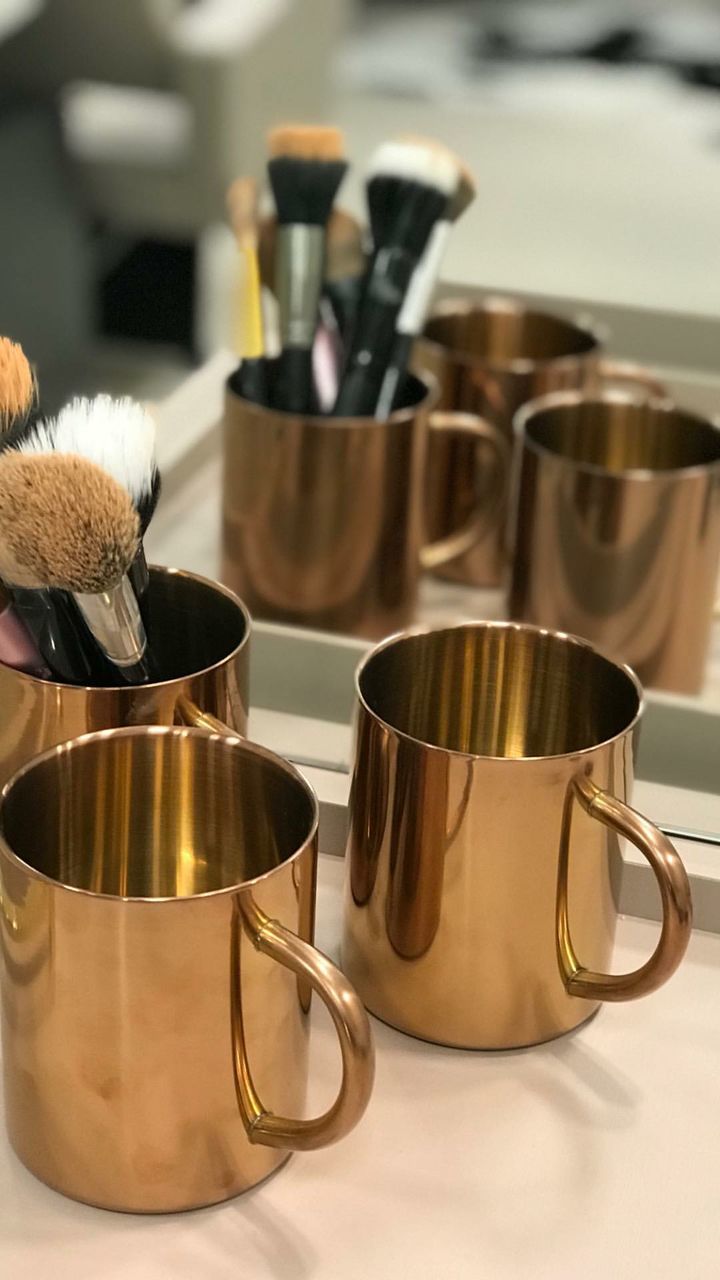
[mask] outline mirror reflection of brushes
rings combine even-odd
[[[0,457],[0,577],[11,588],[15,604],[32,631],[47,662],[59,677],[86,683],[145,683],[150,677],[146,634],[128,573],[139,548],[140,520],[128,492],[95,463],[74,455],[48,454],[29,456],[6,450]],[[34,597],[47,591],[68,593],[79,615],[73,631],[72,609],[68,609],[61,635],[48,634],[47,622]],[[97,671],[88,673],[78,655],[83,643],[78,638],[81,617],[115,679]],[[76,660],[81,669],[72,669]]]

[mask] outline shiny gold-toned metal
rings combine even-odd
[[[628,806],[632,784],[634,746],[642,709],[642,691],[634,674],[575,637],[510,623],[469,623],[401,634],[381,643],[361,664],[357,678],[357,726],[346,874],[343,966],[370,1011],[406,1032],[450,1045],[480,1048],[511,1048],[547,1040],[584,1022],[603,1000],[630,999],[647,993],[669,977],[685,952],[691,924],[690,890],[682,863],[664,835]],[[656,955],[634,974],[609,975],[617,910],[616,895],[620,835],[630,838],[650,861],[660,885],[665,919]]]
[[[313,946],[318,806],[311,789],[290,765],[257,745],[195,729],[145,727],[99,732],[50,750],[23,768],[4,789],[0,813],[0,884],[2,888],[3,1048],[7,1126],[15,1151],[32,1172],[63,1193],[103,1207],[142,1212],[167,1212],[220,1201],[251,1187],[283,1163],[289,1150],[313,1148],[338,1139],[361,1117],[372,1087],[373,1055],[368,1022],[360,1001],[342,975]],[[309,984],[328,1005],[339,1032],[344,1077],[336,1104],[316,1121],[301,1121],[307,1081]],[[238,1065],[253,1088],[254,1108],[235,1078]]]
[[[431,414],[437,391],[416,378],[409,381],[409,407],[396,410],[384,422],[369,418],[303,417],[276,411],[243,400],[228,386],[225,399],[223,509],[223,578],[243,596],[254,616],[377,638],[408,623],[413,618],[421,563],[441,563],[484,536],[485,513],[478,514],[478,496],[465,512],[433,547],[423,547],[422,490],[428,434],[463,438],[471,448],[470,474],[488,473],[487,453],[491,454],[494,489],[502,493],[507,481],[507,450],[496,428],[469,415]]]
[[[641,366],[603,356],[601,335],[589,325],[529,308],[512,298],[488,297],[479,302],[457,299],[444,300],[428,323],[423,340],[415,348],[414,367],[430,371],[440,383],[440,407],[474,413],[497,426],[511,446],[513,415],[522,404],[537,396],[563,388],[593,387],[610,382],[637,383],[653,394],[663,394],[663,386]],[[428,536],[439,538],[466,518],[477,501],[477,470],[469,443],[461,439],[436,436],[429,443],[425,498]],[[497,506],[482,541],[439,569],[439,575],[474,586],[498,586],[503,582],[508,563],[505,531],[507,500]],[[497,490],[491,467],[485,466],[483,487],[490,505]]]
[[[509,609],[513,618],[571,631],[584,636],[631,665],[645,684],[680,692],[695,692],[701,688],[710,633],[720,549],[720,430],[709,421],[675,407],[668,401],[609,390],[590,394],[563,392],[542,398],[521,410],[516,419],[522,439],[515,551]]]
[[[104,688],[76,687],[42,679],[0,664],[0,786],[31,757],[63,741],[101,729],[143,724],[172,724],[183,720],[177,713],[178,701],[184,697],[237,732],[245,732],[248,708],[250,617],[244,605],[231,591],[214,582],[188,572],[152,567],[148,627],[149,640],[164,680],[153,684]]]

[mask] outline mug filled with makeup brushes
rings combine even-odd
[[[509,446],[513,447],[513,417],[521,405],[537,396],[560,389],[592,388],[611,383],[626,383],[660,396],[665,393],[662,384],[640,365],[606,356],[604,339],[594,325],[536,309],[514,298],[488,296],[480,302],[457,298],[444,300],[433,312],[414,351],[413,368],[431,372],[440,384],[440,407],[479,414],[502,431]],[[474,461],[464,440],[438,437],[431,439],[426,476],[425,517],[429,537],[441,537],[463,519],[476,502],[477,482]],[[507,532],[508,500],[499,505],[482,542],[437,569],[438,575],[468,585],[493,587],[505,582],[509,561]],[[492,475],[485,480],[487,494],[493,494]]]
[[[11,1143],[26,1167],[57,1191],[101,1207],[132,1212],[172,1212],[223,1201],[254,1186],[284,1163],[291,1152],[318,1149],[342,1138],[359,1122],[371,1094],[375,1057],[367,1014],[354,990],[330,961],[314,947],[318,809],[314,793],[292,766],[259,746],[196,729],[134,727],[88,735],[45,753],[26,765],[5,788],[0,803],[0,892],[3,944],[2,1027],[6,1122]],[[342,1077],[337,1097],[324,1115],[304,1120],[311,992],[319,994],[331,1016],[342,1054]]]
[[[342,964],[370,1011],[403,1031],[428,1040],[466,1048],[509,1049],[546,1041],[582,1024],[606,1001],[623,1001],[646,995],[669,978],[681,960],[690,936],[692,912],[689,883],[680,858],[665,834],[630,807],[634,751],[643,705],[642,690],[634,674],[576,637],[525,625],[477,622],[397,634],[376,647],[361,663],[356,680],[357,722],[346,866]],[[611,974],[621,836],[645,855],[655,873],[663,906],[661,935],[654,954],[633,973]]]

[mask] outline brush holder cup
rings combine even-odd
[[[237,394],[231,377],[226,387],[224,422],[223,543],[223,580],[242,595],[255,617],[377,638],[407,624],[414,617],[420,570],[433,568],[482,540],[504,498],[509,472],[509,450],[499,430],[476,415],[435,412],[436,386],[413,376],[406,378],[402,405],[385,419],[297,416],[254,404]],[[465,515],[465,523],[429,545],[424,542],[422,500],[428,439],[436,434],[469,442],[478,496]],[[484,480],[489,468],[495,478],[489,499]]]
[[[175,723],[206,723],[210,716],[237,733],[245,733],[248,708],[249,648],[251,621],[246,607],[231,591],[211,581],[184,571],[151,567],[148,595],[148,637],[155,661],[164,678],[152,684],[106,688],[72,686],[36,677],[0,664],[0,706],[3,710],[0,731],[0,787],[20,767],[40,752],[87,732],[133,725],[171,725]]]
[[[441,409],[478,414],[500,430],[509,449],[513,446],[513,416],[522,404],[547,392],[568,388],[591,388],[610,383],[631,384],[662,396],[665,388],[639,365],[606,357],[603,339],[593,326],[532,309],[511,298],[489,297],[478,303],[457,299],[445,300],[428,322],[423,338],[416,344],[412,364],[417,371],[426,370],[439,381]],[[463,439],[437,435],[430,439],[425,492],[425,520],[429,538],[441,538],[466,516],[476,500],[476,483],[472,455]],[[438,575],[466,585],[496,587],[503,583],[508,569],[507,499],[496,504],[495,516],[479,543],[437,568]],[[486,491],[492,494],[493,476],[485,475]]]

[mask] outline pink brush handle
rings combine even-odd
[[[12,605],[8,604],[0,613],[0,661],[8,666],[40,676],[45,676],[49,674],[29,632],[13,610]]]

